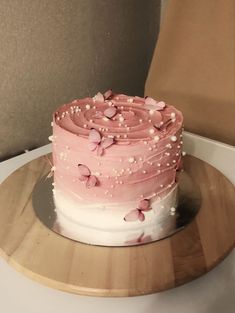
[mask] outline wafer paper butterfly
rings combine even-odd
[[[146,219],[145,218],[144,212],[150,211],[152,208],[150,206],[150,201],[148,199],[144,199],[140,201],[138,208],[135,209],[129,212],[124,218],[124,220],[128,222],[133,221],[134,221],[138,220],[142,222]]]
[[[150,97],[146,97],[145,100],[145,107],[150,110],[155,110],[159,111],[164,109],[166,106],[165,102],[163,101],[158,102],[152,98]]]
[[[112,98],[113,94],[112,90],[110,90],[112,89],[108,90],[103,94],[100,92],[97,93],[93,98],[94,101],[100,102],[104,102],[104,101],[109,99]]]
[[[94,128],[90,130],[89,137],[89,149],[92,151],[97,151],[97,155],[99,156],[103,155],[105,149],[109,147],[113,144],[114,144],[114,139],[112,138],[107,138],[101,137],[101,134]]]
[[[101,118],[105,117],[109,119],[110,119],[116,115],[117,111],[117,107],[115,106],[111,106],[104,110],[104,112],[100,111],[96,111],[96,112],[93,117],[96,118]]]
[[[96,187],[94,186],[98,185],[98,180],[96,176],[95,175],[91,175],[91,173],[90,169],[86,166],[82,164],[78,164],[79,177],[78,177],[80,181],[84,182],[86,183],[86,187],[89,188]]]

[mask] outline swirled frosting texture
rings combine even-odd
[[[88,204],[92,202],[101,203],[119,203],[131,201],[138,201],[144,198],[163,197],[175,187],[177,170],[180,165],[182,146],[182,125],[183,121],[182,114],[172,106],[161,103],[160,107],[143,98],[126,96],[122,94],[112,95],[106,100],[99,97],[81,99],[62,106],[54,113],[53,122],[53,145],[54,179],[56,193],[61,191],[77,201]],[[89,135],[93,128],[100,134],[100,142],[97,142],[97,146],[107,138],[113,138],[113,144],[104,149],[102,155],[97,155],[97,149],[91,150],[89,144]],[[79,164],[86,166],[90,172],[86,179],[82,179],[78,168]],[[96,176],[97,184],[91,188],[87,187],[88,176]],[[115,114],[110,118],[105,115],[108,108],[115,108]]]

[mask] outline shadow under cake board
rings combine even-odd
[[[235,192],[234,187],[223,174],[208,164],[194,157],[186,156],[184,163],[185,171],[195,180],[196,184],[200,186],[202,202],[200,210],[193,221],[181,231],[165,239],[144,245],[131,247],[102,247],[83,244],[63,237],[51,231],[40,222],[35,213],[32,206],[32,194],[35,184],[49,171],[49,166],[43,157],[34,160],[20,168],[8,177],[0,186],[0,253],[7,261],[11,265],[21,272],[35,280],[48,286],[68,292],[87,295],[102,296],[135,296],[157,292],[178,286],[199,277],[210,270],[226,257],[235,244]]]

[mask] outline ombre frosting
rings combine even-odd
[[[182,149],[182,130],[183,118],[181,113],[176,108],[161,101],[157,101],[149,97],[143,98],[117,94],[108,91],[104,94],[98,93],[95,97],[75,100],[62,106],[53,115],[53,134],[51,138],[53,146],[54,197],[61,225],[75,233],[79,229],[78,240],[93,244],[116,245],[123,245],[127,242],[138,243],[154,237],[150,230],[149,225],[157,222],[158,216],[156,203],[161,203],[161,216],[169,217],[170,207],[175,205],[175,197],[171,196],[172,201],[166,197],[172,195],[177,183],[177,173],[180,169]],[[107,232],[103,240],[94,240],[102,232]],[[115,236],[115,230],[124,233],[120,238]],[[164,199],[168,202],[168,207],[164,209]],[[88,232],[96,234],[89,238]],[[148,231],[144,228],[148,223]],[[126,240],[132,236],[134,236],[130,241]],[[140,233],[136,238],[137,229]],[[87,231],[87,236],[83,233]]]

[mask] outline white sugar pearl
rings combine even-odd
[[[152,147],[149,147],[149,151],[152,151],[153,150]]]
[[[150,130],[149,128],[149,133],[152,134],[154,134],[155,131],[152,127]]]
[[[126,100],[128,101],[126,102],[133,103],[133,99],[131,98],[130,98]]]
[[[165,186],[162,184],[159,186],[162,188]]]
[[[171,114],[171,118],[174,119],[176,115],[175,112],[172,112]]]
[[[48,137],[49,141],[53,141],[53,136],[52,135]]]
[[[120,118],[119,116],[119,121],[122,122],[124,122],[124,117],[122,115]]]
[[[139,121],[141,124],[143,120],[141,119],[139,119]]]
[[[185,156],[186,154],[186,152],[184,151],[182,151],[182,156]]]
[[[55,123],[51,122],[51,126],[53,126],[53,124]]]
[[[170,166],[169,162],[168,164],[167,162],[167,166]]]
[[[103,120],[107,122],[108,121],[110,120],[106,117],[103,117]]]
[[[130,157],[128,161],[130,162],[128,163],[133,163],[135,161],[134,157]]]
[[[154,135],[154,141],[158,142],[160,138],[158,138],[160,137],[156,135],[155,137]]]
[[[175,212],[176,210],[176,208],[175,207],[171,207],[170,210],[171,212]]]
[[[176,160],[171,161],[174,163],[176,163]]]
[[[144,174],[148,173],[144,170],[141,172]]]
[[[171,140],[172,142],[176,142],[177,141],[177,137],[175,136],[171,136]]]
[[[91,108],[89,104],[88,104],[84,107],[88,110]]]
[[[154,110],[150,110],[149,113],[151,115],[153,115],[154,114]]]
[[[159,167],[162,165],[159,163],[156,165]]]

